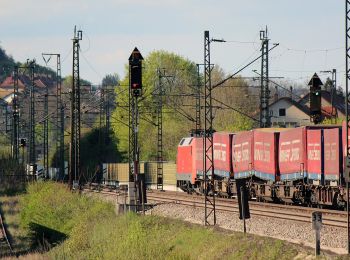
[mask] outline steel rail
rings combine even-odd
[[[253,202],[249,201],[250,209],[251,216],[266,217],[285,220],[297,221],[311,224],[311,214],[315,211],[319,211],[323,213],[323,225],[328,226],[345,228],[347,224],[346,221],[346,213],[341,211],[322,209],[312,208],[297,206],[277,204]],[[198,195],[192,195],[182,192],[174,192],[172,191],[160,192],[156,190],[149,190],[147,193],[147,197],[148,201],[156,202],[154,204],[173,204],[193,207],[204,208],[204,203],[202,197]],[[216,203],[216,209],[221,212],[238,213],[238,205],[236,200],[232,199],[217,198]],[[88,188],[83,189],[88,192],[96,191],[95,192],[110,196],[120,196],[121,194],[116,191],[111,191],[110,189],[92,190]]]
[[[9,253],[4,252],[0,252],[0,257],[11,255],[9,256],[14,255],[14,251],[11,244],[4,224],[2,214],[0,210],[0,227],[2,235],[2,240],[0,237],[0,242],[1,240],[6,244],[5,248],[6,246],[9,250]]]

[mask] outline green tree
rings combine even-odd
[[[252,117],[258,108],[258,101],[253,89],[250,87],[248,82],[240,77],[236,77],[225,82],[226,83],[217,87],[213,90],[214,122],[213,120],[214,129],[218,131],[225,131],[236,132],[251,129],[256,126],[255,121],[245,115],[247,115]],[[215,82],[219,82],[226,77],[223,71],[219,66],[215,66],[212,73],[213,86]]]
[[[332,87],[333,87],[333,82],[328,76],[326,80],[326,81],[323,85],[324,90],[325,90],[330,92]]]
[[[105,86],[117,86],[119,84],[120,80],[119,76],[116,74],[107,74],[102,80],[102,85]]]
[[[145,58],[143,65],[143,95],[139,98],[140,114],[139,143],[140,141],[141,160],[152,160],[156,159],[157,149],[156,105],[158,96],[154,95],[158,90],[158,84],[159,78],[157,72],[158,68],[169,77],[163,78],[164,95],[163,100],[163,148],[165,160],[175,160],[177,146],[182,137],[189,135],[190,130],[195,128],[195,102],[194,95],[197,85],[197,71],[196,64],[178,55],[163,51],[154,51]],[[214,121],[214,128],[219,131],[238,131],[250,129],[254,126],[254,121],[240,113],[241,111],[249,115],[255,113],[258,102],[249,87],[247,82],[241,78],[236,78],[228,81],[224,85],[217,88],[213,91]],[[116,109],[113,114],[112,121],[114,134],[117,138],[119,152],[127,156],[128,148],[128,77],[125,77],[121,82],[120,86],[116,88]],[[212,79],[213,85],[225,78],[225,74],[219,66],[215,66],[212,72]],[[222,104],[221,102],[235,108],[235,111]],[[202,86],[202,106],[204,89]],[[202,83],[204,75],[200,75]],[[202,119],[204,114],[203,107],[202,108]]]
[[[167,75],[172,77],[163,78],[164,94],[163,100],[164,104],[163,111],[163,135],[164,159],[171,160],[175,160],[176,147],[182,136],[188,135],[190,129],[194,128],[194,122],[185,117],[194,118],[193,98],[182,94],[193,94],[193,86],[196,80],[196,64],[178,55],[164,51],[154,51],[149,54],[143,62],[143,95],[139,98],[140,114],[140,119],[139,136],[141,156],[141,160],[154,160],[156,156],[157,133],[156,122],[157,87],[159,78],[156,69],[161,68]],[[118,141],[118,150],[123,154],[127,154],[128,148],[128,89],[129,81],[128,76],[122,80],[120,85],[116,90],[116,108],[113,113],[112,122],[113,131]]]

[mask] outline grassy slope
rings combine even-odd
[[[148,216],[144,217],[133,214],[128,214],[114,218],[103,221],[98,219],[95,223],[91,223],[85,229],[73,234],[67,242],[56,248],[49,255],[55,258],[74,257],[81,259],[162,259],[243,259],[249,258],[260,259],[292,259],[298,252],[295,247],[288,246],[282,241],[248,235],[246,236],[240,233],[226,234],[198,226],[189,225],[179,221],[170,220],[154,216]]]
[[[40,183],[29,186],[28,192],[21,200],[21,227],[33,233],[33,222],[49,230],[54,230],[69,237],[43,256],[55,259],[249,259],[291,259],[305,250],[298,247],[279,240],[213,229],[209,229],[199,226],[155,216],[141,216],[130,214],[115,216],[113,205],[93,198],[71,193],[63,185],[52,183]],[[55,244],[54,237],[50,237],[46,232],[44,238]]]
[[[20,208],[19,203],[20,195],[13,195],[11,196],[1,196],[0,199],[1,210],[3,214],[4,220],[5,223],[10,236],[9,238],[15,252],[20,254],[25,252],[30,249],[31,242],[26,231],[20,227],[20,213],[19,215]]]

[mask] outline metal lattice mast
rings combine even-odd
[[[350,23],[349,25],[350,17],[350,0],[345,0],[345,54],[346,62],[345,60],[346,70],[346,87],[345,92],[346,90],[345,98],[346,120],[347,127],[346,128],[346,142],[347,152],[346,154],[348,161],[350,156],[349,138],[350,116],[349,112],[350,104],[349,82],[350,78],[350,41],[349,43],[350,37]],[[349,188],[349,183],[347,180],[346,184],[347,202],[347,249],[349,255],[350,253],[350,221]]]
[[[61,61],[60,54],[53,54],[57,56],[56,73],[56,110],[57,108],[56,122],[57,126],[56,127],[56,150],[58,153],[58,160],[59,174],[59,179],[62,180],[64,179],[64,172],[65,168],[64,163],[64,108],[62,98],[62,91],[61,68]]]
[[[43,137],[44,137],[44,160],[44,169],[45,177],[49,178],[48,173],[48,168],[49,170],[48,163],[48,150],[49,152],[48,143],[48,124],[49,120],[48,109],[48,87],[46,86],[44,98],[44,130],[43,128],[44,133]]]
[[[135,150],[134,143],[135,145],[135,140],[134,123],[135,125],[134,115],[135,99],[131,92],[133,91],[129,88],[129,136],[129,180],[131,181],[135,181],[134,178],[134,160]],[[129,79],[130,77],[130,69],[129,71]],[[129,81],[130,83],[130,78]]]
[[[11,130],[11,124],[12,124],[11,122],[9,110],[7,105],[5,105],[5,121],[6,119],[5,124],[6,122],[5,129],[5,133],[8,134],[8,132],[12,131]],[[12,134],[12,133],[13,132],[9,133]]]
[[[271,120],[269,112],[269,102],[270,98],[269,81],[269,61],[268,57],[269,49],[269,40],[267,34],[267,27],[265,31],[260,31],[260,39],[262,43],[261,49],[262,53],[261,58],[261,83],[260,106],[260,127],[262,128],[271,127]]]
[[[105,108],[104,93],[104,86],[102,86],[100,92],[100,104],[99,127],[99,152],[100,160],[102,160],[102,156],[103,144],[104,143],[103,140],[104,135],[103,135],[105,131],[104,127],[104,112]]]
[[[42,55],[45,63],[48,63],[52,56],[56,56],[56,80],[55,78],[56,84],[56,137],[55,135],[56,143],[57,161],[56,165],[59,169],[59,179],[63,181],[64,175],[64,108],[62,98],[62,92],[61,69],[61,58],[60,54],[50,53],[43,53]],[[46,60],[46,55],[48,57]]]
[[[195,127],[196,133],[195,131],[196,136],[198,136],[200,135],[201,127],[201,86],[200,69],[200,65],[203,65],[201,64],[197,64],[197,86],[195,95],[196,103],[196,129]]]
[[[163,123],[162,111],[163,107],[163,84],[162,77],[165,76],[163,72],[163,75],[161,71],[158,67],[157,71],[158,77],[158,91],[157,118],[157,189],[159,190],[163,190]]]
[[[76,31],[76,29],[74,30],[73,47],[73,78],[71,94],[71,139],[69,173],[69,181],[72,188],[73,182],[77,183],[79,179],[80,169],[80,85],[79,54],[80,46],[79,41],[82,40],[82,31],[80,30]]]
[[[204,153],[203,159],[204,181],[205,207],[205,225],[210,225],[209,218],[213,213],[213,225],[216,225],[215,195],[214,176],[213,144],[213,129],[212,125],[213,121],[212,108],[212,96],[211,75],[210,52],[210,46],[209,31],[204,31],[204,79],[205,91],[204,95],[205,99],[204,110],[205,108],[204,131],[203,141]],[[209,196],[209,191],[211,191],[212,197]]]
[[[17,162],[19,158],[19,108],[18,102],[19,102],[18,82],[19,74],[19,67],[15,65],[13,74],[14,82],[14,90],[13,88],[14,95],[12,105],[12,113],[13,117],[12,128],[12,156]]]
[[[334,99],[336,95],[336,87],[337,83],[336,74],[336,69],[333,69],[332,72],[332,79],[331,96],[331,108],[332,106],[331,115],[331,120],[332,124],[335,124],[337,120],[337,113],[336,109],[334,105]]]
[[[109,144],[110,138],[110,98],[108,86],[106,86],[105,89],[105,143],[108,144]]]
[[[35,138],[35,83],[34,79],[35,71],[35,62],[34,60],[28,63],[28,67],[30,75],[30,83],[31,81],[30,90],[30,99],[29,116],[30,114],[29,123],[30,128],[29,137],[29,150],[28,161],[30,165],[35,165],[36,161],[36,157]]]

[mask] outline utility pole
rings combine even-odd
[[[343,176],[346,181],[347,206],[347,251],[350,255],[350,207],[349,202],[350,204],[349,195],[349,176],[346,176],[349,172],[350,152],[348,136],[349,136],[350,118],[349,110],[350,104],[349,82],[350,78],[350,41],[349,43],[350,37],[350,0],[345,0],[345,61],[346,69],[345,67],[346,77],[346,81],[345,79],[346,85],[345,101],[346,117],[346,149],[346,167],[344,171],[344,176]]]
[[[44,174],[45,178],[49,178],[49,176],[48,169],[49,171],[48,162],[48,122],[49,122],[48,115],[48,87],[47,85],[45,89],[44,100],[44,130],[43,128],[44,133],[43,138],[44,136],[44,143],[43,147],[44,153]]]
[[[337,74],[336,69],[331,69],[333,70],[321,71],[321,73],[330,73],[332,74],[331,79],[332,84],[330,89],[331,103],[331,122],[332,124],[336,124],[337,120],[337,112],[336,108],[334,104],[335,101],[334,101],[336,94],[337,96],[336,87],[337,83],[336,72]]]
[[[35,83],[34,79],[35,73],[35,60],[31,60],[33,61],[27,61],[27,68],[29,69],[31,86],[30,84],[30,99],[29,116],[30,114],[29,123],[30,127],[29,140],[29,151],[28,160],[30,168],[31,174],[35,175],[36,171],[36,158],[35,137]]]
[[[64,178],[64,121],[64,108],[62,98],[62,91],[61,68],[61,58],[60,54],[54,53],[42,53],[42,56],[46,64],[49,62],[52,56],[56,56],[56,112],[57,110],[56,117],[56,143],[57,161],[57,165],[55,166],[59,168],[59,180],[63,180]]]
[[[8,134],[11,130],[11,123],[12,125],[10,118],[9,111],[9,107],[6,103],[5,108],[5,123],[6,121],[5,129],[5,133]]]
[[[19,99],[18,85],[19,71],[19,67],[15,65],[13,74],[14,82],[14,87],[13,91],[14,95],[12,103],[12,113],[13,117],[12,128],[12,158],[16,160],[18,163],[19,155],[19,103],[18,105]]]
[[[110,98],[108,86],[105,86],[105,121],[105,144],[108,145],[110,141],[110,100],[109,100]]]
[[[204,126],[203,147],[204,154],[203,159],[203,165],[205,205],[205,225],[210,225],[209,218],[213,213],[213,225],[216,225],[215,191],[214,176],[213,139],[213,130],[212,99],[211,72],[210,53],[210,44],[209,31],[204,31],[204,82],[205,90],[204,94],[205,102],[204,106],[205,112]],[[212,197],[209,196],[209,190],[212,194]]]
[[[134,177],[134,165],[135,149],[137,149],[135,146],[135,133],[137,129],[135,129],[135,116],[134,118],[135,112],[134,114],[135,106],[135,99],[132,93],[131,87],[129,87],[129,125],[128,123],[129,129],[129,156],[128,155],[129,161],[129,181],[131,182],[135,182]],[[129,82],[131,82],[131,78],[130,73],[131,75],[130,68],[129,71]]]
[[[337,82],[336,73],[336,69],[333,69],[332,72],[332,80],[331,97],[331,104],[332,108],[331,113],[331,120],[332,124],[335,124],[337,120],[337,111],[334,104],[334,100],[336,95],[336,88]]]
[[[104,91],[105,86],[103,85],[102,84],[100,91],[100,104],[99,127],[99,151],[100,161],[102,161],[102,153],[104,141],[103,142],[104,138],[103,132],[104,133],[106,132],[104,122],[104,112],[105,108]]]
[[[200,136],[201,128],[201,83],[200,70],[200,66],[205,64],[196,64],[197,66],[197,85],[195,89],[195,94],[196,104],[195,109],[196,107],[196,123],[195,134],[196,136]]]
[[[76,26],[74,30],[73,45],[73,79],[71,93],[71,135],[70,152],[69,175],[69,184],[72,189],[79,185],[80,167],[80,104],[80,80],[79,57],[80,45],[79,43],[82,38],[82,31],[80,30],[76,31]]]
[[[269,52],[269,41],[268,37],[267,26],[265,31],[260,31],[261,49],[262,54],[261,57],[261,83],[260,106],[260,127],[262,128],[271,127],[271,118],[269,112],[269,101],[270,97],[269,82],[269,60],[268,56]]]
[[[157,69],[158,79],[158,94],[157,115],[157,189],[159,190],[163,190],[163,137],[163,127],[162,123],[163,119],[162,115],[163,103],[163,86],[162,77],[165,76],[165,71],[162,73],[160,68]]]
[[[159,68],[157,69],[158,81],[158,90],[157,95],[158,99],[157,106],[157,189],[159,190],[163,190],[163,159],[164,161],[163,154],[163,103],[164,89],[163,82],[163,78],[170,78],[173,76],[166,75],[165,70],[164,68],[163,71]]]

